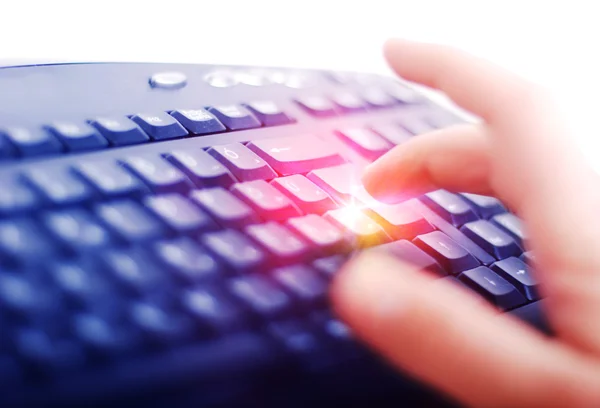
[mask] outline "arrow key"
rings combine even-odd
[[[517,288],[525,296],[530,300],[536,300],[540,298],[538,291],[538,282],[532,275],[530,270],[524,262],[518,258],[514,257],[511,257],[497,262],[491,265],[491,269],[507,280]]]
[[[498,307],[505,310],[512,309],[521,305],[527,302],[526,300],[513,285],[487,267],[482,266],[463,272],[458,279],[483,296]]]
[[[263,125],[268,126],[287,124],[295,121],[284,112],[274,103],[270,101],[256,101],[243,106],[250,110],[254,115]]]
[[[445,271],[451,274],[456,274],[469,269],[477,267],[479,263],[476,258],[460,245],[448,236],[440,231],[434,231],[429,233],[418,236],[413,242],[421,249],[438,261]]]

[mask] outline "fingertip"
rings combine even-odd
[[[398,54],[402,52],[403,48],[415,42],[406,39],[400,38],[388,38],[384,43],[383,47],[383,51],[384,55],[388,62],[392,62],[398,55]]]
[[[379,175],[379,171],[378,167],[377,162],[373,162],[365,168],[361,177],[361,181],[363,185],[369,194],[376,198],[380,194],[383,189],[381,177]]]
[[[389,58],[390,54],[394,52],[396,48],[398,43],[400,40],[397,38],[389,38],[387,39],[386,39],[383,45],[383,52],[385,57],[389,60]]]
[[[402,294],[404,288],[402,275],[406,275],[406,269],[411,267],[399,262],[390,256],[376,250],[366,251],[355,257],[345,265],[334,280],[331,291],[332,304],[337,314],[349,323],[353,327],[364,334],[370,332],[369,326],[386,319],[386,315],[402,310],[402,305],[408,300]]]
[[[411,158],[405,155],[406,146],[398,146],[365,168],[361,181],[366,190],[372,197],[381,202],[389,204],[393,204],[413,198],[428,190],[430,186],[425,182],[415,181],[417,175],[414,171],[417,167],[410,168]]]
[[[362,184],[370,195],[379,201],[392,203],[398,200],[398,197],[392,196],[389,191],[398,191],[401,187],[401,180],[395,176],[393,170],[389,169],[388,159],[387,154],[365,168],[361,180]],[[394,158],[393,161],[396,167],[400,165],[398,158]]]

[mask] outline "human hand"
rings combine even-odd
[[[446,283],[395,259],[375,251],[367,251],[350,262],[333,282],[332,297],[336,311],[354,330],[359,337],[401,369],[469,406],[523,406],[600,407],[600,220],[600,195],[599,178],[585,163],[565,124],[544,91],[520,78],[473,56],[441,46],[393,40],[386,44],[386,57],[396,72],[405,79],[443,91],[459,105],[482,118],[482,123],[456,126],[420,136],[394,149],[367,168],[363,180],[366,188],[374,197],[384,201],[395,201],[440,188],[493,195],[503,200],[524,219],[529,237],[528,242],[536,257],[535,273],[541,287],[546,315],[555,334],[554,338],[547,337],[507,315],[501,315],[492,307],[460,287]]]

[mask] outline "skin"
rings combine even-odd
[[[406,373],[433,386],[450,397],[468,406],[503,407],[510,406],[579,407],[600,407],[600,252],[596,249],[600,238],[600,198],[599,177],[588,166],[572,139],[572,133],[544,90],[486,61],[448,47],[393,39],[385,44],[385,55],[392,68],[403,78],[444,92],[457,104],[482,119],[479,123],[452,127],[421,136],[395,148],[367,168],[363,177],[365,188],[378,200],[392,202],[439,188],[457,192],[465,191],[498,196],[526,222],[529,235],[529,249],[536,253],[536,276],[545,300],[545,311],[556,337],[547,337],[513,318],[501,314],[466,290],[444,282],[380,252],[366,251],[346,265],[334,281],[331,294],[335,310],[353,329],[357,336]]]

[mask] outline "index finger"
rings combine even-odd
[[[486,122],[482,127],[490,143],[490,186],[515,208],[525,220],[533,249],[536,253],[536,265],[542,279],[544,292],[549,299],[550,317],[555,327],[561,335],[581,348],[600,352],[600,326],[589,324],[600,311],[599,283],[600,253],[596,247],[600,239],[600,226],[597,214],[600,202],[599,178],[586,163],[558,109],[540,89],[488,62],[444,46],[415,43],[393,39],[386,46],[386,54],[397,73],[406,79],[445,91],[449,97],[466,109],[482,117]],[[391,177],[389,173],[379,177]]]
[[[487,61],[469,54],[464,51],[441,45],[415,42],[398,39],[390,39],[385,46],[385,55],[390,65],[400,77],[444,92],[461,107],[481,117],[487,122],[493,122],[511,117],[510,107],[515,106],[515,101],[523,102],[529,100],[529,95],[525,95],[532,85],[524,86],[525,80]],[[524,95],[515,95],[521,91]]]

